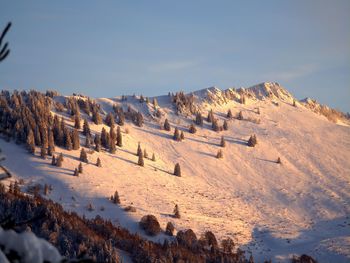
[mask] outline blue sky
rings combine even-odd
[[[8,21],[12,21],[13,25],[6,38],[11,48],[11,54],[0,66],[0,89],[54,89],[66,95],[77,92],[96,97],[110,97],[123,94],[143,94],[147,96],[166,94],[170,91],[183,90],[187,92],[215,85],[222,88],[249,86],[266,81],[278,81],[298,98],[310,97],[344,111],[350,111],[350,0],[256,1],[92,1],[2,1],[0,11],[0,25],[5,26]]]

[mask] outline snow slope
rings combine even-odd
[[[295,254],[307,253],[321,262],[349,262],[350,256],[350,127],[335,124],[297,103],[297,107],[292,107],[294,97],[276,83],[264,83],[247,89],[223,91],[213,88],[193,93],[204,115],[212,108],[221,125],[226,116],[227,110],[231,109],[234,115],[242,110],[245,120],[229,119],[229,130],[217,133],[211,130],[211,125],[205,121],[203,128],[197,127],[197,134],[187,133],[192,118],[176,115],[169,96],[156,97],[164,115],[161,119],[153,118],[154,109],[152,104],[140,103],[133,96],[122,102],[119,97],[108,99],[96,99],[106,113],[111,111],[113,104],[129,105],[145,114],[145,123],[142,129],[128,122],[122,128],[124,145],[113,155],[106,152],[93,152],[88,155],[91,164],[83,164],[84,173],[78,177],[73,177],[73,171],[79,164],[79,151],[67,151],[56,147],[56,152],[63,152],[65,159],[61,168],[50,166],[51,160],[29,155],[23,147],[0,140],[0,147],[7,158],[2,164],[16,176],[12,179],[24,179],[24,187],[37,183],[53,185],[53,190],[48,197],[59,202],[68,210],[73,210],[88,217],[93,217],[98,214],[134,231],[139,231],[138,222],[143,215],[152,214],[158,218],[163,228],[171,220],[177,230],[192,228],[198,236],[206,230],[212,230],[219,239],[228,236],[232,237],[238,246],[253,254],[258,261],[271,258],[280,261],[285,261]],[[150,157],[155,152],[157,161],[145,160],[145,167],[137,166],[136,148],[139,141]],[[172,141],[174,126],[185,132],[185,140],[181,142]],[[121,198],[121,207],[112,204],[108,199],[117,189]],[[255,148],[247,147],[246,142],[252,133],[257,134],[258,144]],[[170,133],[159,128],[166,117],[173,127]],[[182,177],[174,177],[172,173],[176,162],[181,164]],[[175,219],[171,216],[175,203],[180,207],[181,219]],[[136,207],[136,213],[127,213],[122,210],[129,205]],[[245,106],[236,101],[243,94],[248,98]],[[91,125],[92,132],[100,132],[103,125]],[[224,159],[215,158],[218,149],[223,149]],[[98,156],[102,160],[103,167],[99,168],[94,165]],[[226,148],[219,147],[222,134],[226,140]],[[89,212],[86,208],[90,202],[96,210]],[[162,241],[166,236],[161,235],[151,239]],[[282,161],[282,165],[275,163],[279,156]],[[73,124],[67,117],[67,124]]]

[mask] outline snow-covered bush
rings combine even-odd
[[[3,230],[0,226],[0,261],[5,263],[9,262],[13,262],[16,257],[19,262],[28,263],[35,262],[39,263],[44,262],[61,262],[62,257],[56,248],[49,243],[43,239],[37,237],[31,232],[24,232],[19,234],[12,230]]]

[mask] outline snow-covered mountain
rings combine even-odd
[[[129,96],[95,99],[103,118],[116,107],[143,113],[144,123],[141,128],[128,121],[122,126],[123,145],[113,154],[103,150],[99,152],[88,150],[89,164],[83,164],[83,173],[78,177],[72,175],[79,162],[80,151],[56,147],[56,154],[63,152],[64,160],[62,167],[51,166],[51,157],[44,159],[39,156],[39,147],[35,155],[30,155],[23,146],[0,140],[0,147],[6,160],[1,163],[14,176],[5,182],[22,179],[22,189],[38,184],[52,185],[53,189],[47,197],[61,203],[65,209],[75,211],[87,217],[103,216],[115,223],[146,236],[138,227],[139,218],[147,214],[155,214],[164,229],[168,221],[174,224],[176,231],[190,228],[198,235],[209,229],[220,239],[231,237],[237,246],[252,254],[256,260],[270,259],[286,261],[294,254],[309,254],[321,262],[349,262],[350,255],[350,129],[345,115],[340,115],[332,122],[313,107],[310,101],[298,101],[284,88],[277,83],[264,83],[248,88],[221,90],[214,87],[187,94],[172,94],[156,97],[140,102],[140,96]],[[203,126],[195,125],[197,132],[193,134],[188,131],[198,110],[205,118],[212,109],[220,127],[226,119],[228,129],[217,132],[212,129],[212,124],[204,120]],[[139,141],[142,149],[146,149],[150,158],[145,158],[145,167],[138,166],[136,153]],[[74,128],[74,122],[66,109],[58,112],[53,106],[51,114],[62,116],[69,127]],[[122,203],[118,207],[108,199],[117,189]],[[174,127],[184,132],[185,140],[173,141]],[[93,134],[101,132],[102,127],[109,128],[106,124],[96,125],[90,122],[90,127]],[[252,134],[256,135],[258,143],[255,147],[247,147],[247,141]],[[175,163],[181,164],[182,177],[173,176]],[[180,207],[181,219],[176,219],[172,215],[175,204]],[[171,132],[162,129],[165,119],[170,120]],[[128,206],[136,207],[136,212],[129,213],[122,209]],[[54,100],[63,104],[68,97],[56,96]],[[162,234],[149,239],[161,241],[168,237]],[[94,165],[98,157],[102,161],[102,168]],[[223,159],[216,158],[218,150],[223,150]],[[219,146],[223,135],[226,147]],[[227,117],[228,109],[234,114],[232,118]],[[80,134],[81,144],[84,145],[84,136]],[[243,119],[236,118],[241,111]],[[86,209],[91,203],[93,211]],[[92,119],[85,114],[81,113],[82,117]],[[154,152],[156,161],[150,159]],[[74,98],[86,99],[78,95]],[[282,163],[276,163],[279,157]]]

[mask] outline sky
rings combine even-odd
[[[346,0],[226,1],[181,1],[34,1],[0,0],[0,27],[4,27],[10,20],[13,24],[6,37],[12,53],[0,65],[0,89],[14,90],[31,89],[43,90],[54,89],[65,95],[80,93],[94,97],[111,97],[126,94],[161,95],[181,90],[188,92],[213,86],[224,89],[232,87],[248,87],[265,81],[278,82],[299,99],[310,97],[330,106],[350,113],[350,1]]]

